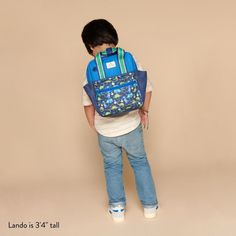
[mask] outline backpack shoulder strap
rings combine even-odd
[[[119,48],[118,49],[118,58],[119,64],[121,71],[122,74],[127,73],[127,69],[126,67],[124,58],[125,52],[123,49]]]

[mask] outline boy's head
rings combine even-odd
[[[105,44],[112,44],[116,46],[118,43],[118,35],[115,29],[111,23],[104,19],[96,19],[86,24],[82,32],[81,36],[86,48],[87,48],[88,53],[92,55],[94,53],[93,52],[92,48]]]

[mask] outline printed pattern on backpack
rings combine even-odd
[[[143,105],[143,101],[139,86],[133,72],[101,80],[94,82],[94,88],[96,92],[96,99],[98,108],[102,116],[108,116],[112,115],[113,116],[117,114],[121,114],[139,108]]]

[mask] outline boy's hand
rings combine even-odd
[[[97,132],[95,127],[94,124],[91,124],[89,125],[92,130],[96,132]]]
[[[144,109],[139,109],[139,114],[141,119],[141,123],[144,129],[147,128],[148,130],[149,124],[148,111],[142,110]]]

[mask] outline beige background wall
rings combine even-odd
[[[155,177],[159,176],[160,193],[162,184],[161,177],[179,173],[209,174],[213,171],[228,173],[235,170],[236,142],[236,108],[235,103],[236,69],[235,65],[236,45],[236,34],[235,30],[236,20],[235,11],[236,3],[230,0],[184,1],[169,0],[165,1],[150,0],[144,1],[126,1],[122,0],[114,2],[105,0],[96,1],[74,0],[44,0],[32,1],[0,0],[0,9],[0,141],[1,145],[0,152],[0,185],[5,188],[30,184],[40,186],[75,182],[80,186],[84,180],[91,183],[101,182],[103,173],[101,157],[97,146],[96,135],[88,128],[81,104],[81,92],[86,64],[91,58],[86,51],[80,37],[83,26],[89,21],[96,18],[105,18],[112,22],[119,34],[120,40],[119,46],[131,51],[147,70],[154,87],[150,116],[150,128],[145,134],[146,147]],[[127,182],[131,175],[130,168],[125,175]]]
[[[138,59],[148,71],[154,87],[154,91],[150,116],[150,129],[146,134],[146,144],[153,166],[160,171],[171,171],[181,168],[185,170],[221,167],[222,163],[232,167],[235,163],[236,102],[235,87],[236,70],[235,65],[236,48],[235,43],[236,37],[235,28],[236,18],[234,13],[235,5],[232,1],[166,1],[125,1],[113,5],[108,1],[94,1],[89,4],[85,1],[26,1],[1,1],[1,58],[1,155],[1,184],[13,184],[18,182],[45,181],[69,181],[76,178],[92,178],[99,175],[101,166],[96,145],[96,137],[87,126],[81,105],[81,89],[86,64],[91,58],[87,54],[80,37],[82,27],[91,19],[103,17],[111,21],[117,29],[120,39],[119,45],[133,52]]]

